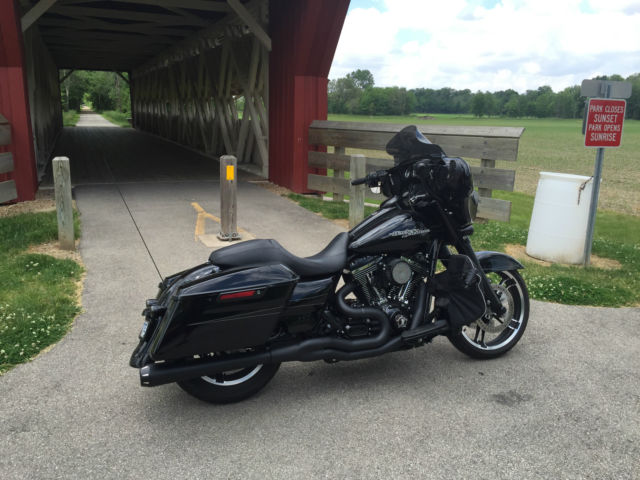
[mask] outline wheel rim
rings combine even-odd
[[[513,314],[508,318],[502,318],[492,317],[492,322],[499,322],[505,324],[504,329],[496,334],[490,333],[486,331],[476,322],[462,328],[462,337],[475,348],[488,351],[501,349],[517,338],[523,325],[525,310],[525,295],[522,286],[516,277],[507,271],[488,274],[494,286],[492,275],[499,280],[499,286],[498,290],[503,295],[506,293],[510,298],[501,298],[501,301],[506,302],[512,301],[512,307],[506,310],[512,310]]]
[[[253,377],[263,368],[262,364],[252,367],[242,369],[224,372],[223,372],[212,377],[206,376],[200,377],[205,381],[211,384],[225,387],[237,385],[247,381]]]

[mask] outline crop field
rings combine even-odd
[[[451,115],[443,114],[400,116],[363,116],[330,114],[328,120],[360,122],[374,122],[408,124],[426,124],[472,126],[504,126],[525,127],[525,132],[521,138],[517,163],[496,161],[496,168],[516,169],[516,191],[534,195],[539,177],[539,172],[546,171],[575,174],[589,176],[593,175],[596,149],[584,147],[584,138],[581,133],[582,119],[492,118],[476,118],[470,115]],[[621,148],[606,149],[599,204],[599,209],[640,216],[640,120],[625,120]],[[371,156],[380,156],[379,152],[362,152]],[[468,159],[471,164],[479,164],[478,160]]]

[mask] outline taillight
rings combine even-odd
[[[234,300],[245,299],[262,296],[264,290],[260,289],[254,289],[252,290],[247,290],[235,292],[225,293],[220,294],[218,298],[219,301],[229,301]]]

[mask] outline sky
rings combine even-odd
[[[330,79],[340,78],[357,69],[369,69],[373,74],[376,86],[397,86],[409,88],[438,88],[447,87],[486,91],[513,89],[521,93],[547,84],[556,92],[597,75],[619,74],[624,77],[640,71],[640,0],[352,0],[329,75]]]

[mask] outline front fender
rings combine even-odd
[[[476,253],[479,263],[484,272],[493,272],[523,269],[524,267],[522,264],[510,256],[503,253],[490,251],[481,251]]]

